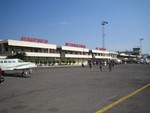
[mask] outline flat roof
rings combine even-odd
[[[74,51],[85,52],[89,52],[89,49],[87,48],[74,47],[65,46],[61,46],[62,50]]]
[[[9,46],[13,46],[28,47],[40,48],[51,49],[57,49],[58,46],[54,44],[48,44],[42,43],[30,42],[26,41],[14,40],[9,39],[7,40],[0,40],[0,43],[8,43]],[[64,46],[60,46],[58,47],[62,49],[62,50],[80,52],[88,52],[92,51],[92,53],[96,53],[111,54],[117,54],[115,55],[119,54],[117,52],[113,52],[100,50],[94,50],[93,48],[93,50],[86,48],[76,47]]]
[[[18,46],[23,47],[21,46],[25,47],[29,47],[42,48],[46,48],[55,49],[58,47],[56,45],[52,44],[50,44],[39,43],[31,42],[21,41],[13,40],[8,40],[8,45],[14,46]]]

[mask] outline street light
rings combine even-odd
[[[106,21],[102,21],[101,26],[102,24],[102,47],[105,48],[105,36],[104,25],[108,24],[108,22]]]
[[[142,54],[142,40],[145,40],[142,38],[138,39],[140,40],[140,46],[141,56]]]

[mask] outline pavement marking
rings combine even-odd
[[[120,103],[132,96],[141,91],[148,87],[150,87],[150,84],[148,84],[139,89],[135,91],[120,99],[107,106],[96,112],[97,113],[102,113],[110,109]]]
[[[102,102],[95,105],[88,110],[91,110],[97,108],[101,105],[99,104],[102,104],[110,100],[111,99],[115,98],[117,95],[115,95],[106,99]]]
[[[115,98],[117,95],[115,95],[113,96],[108,98],[103,101],[102,103],[104,103],[111,99]]]

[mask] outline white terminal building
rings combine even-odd
[[[118,52],[112,52],[104,50],[98,49],[92,50],[85,47],[87,46],[79,44],[66,43],[65,46],[59,46],[52,44],[48,44],[48,41],[42,40],[41,43],[38,39],[32,38],[32,41],[30,37],[30,40],[9,40],[11,39],[5,40],[0,40],[0,58],[7,58],[8,55],[12,55],[14,51],[18,51],[25,52],[26,56],[26,60],[47,60],[51,62],[57,61],[58,62],[62,64],[68,61],[73,61],[74,65],[80,65],[82,64],[87,65],[89,61],[91,61],[97,63],[97,65],[100,60],[110,60],[117,59]]]

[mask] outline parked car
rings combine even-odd
[[[115,64],[122,64],[122,60],[118,59],[116,59],[114,60]]]

